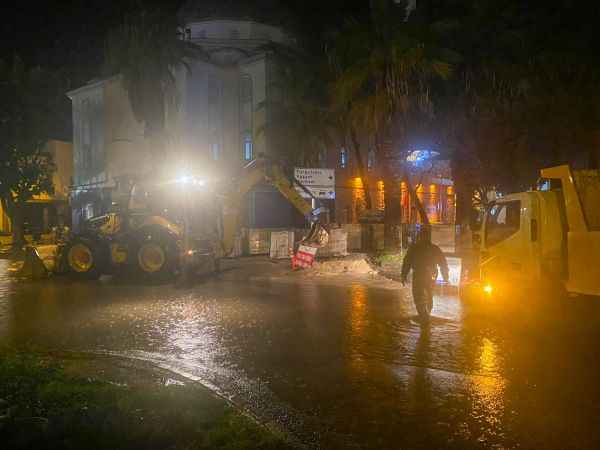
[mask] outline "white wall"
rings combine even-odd
[[[267,111],[258,107],[265,101],[268,89],[266,56],[255,51],[270,40],[281,43],[291,43],[290,38],[279,28],[250,21],[213,20],[189,23],[192,40],[202,45],[209,51],[218,51],[212,54],[217,61],[192,61],[190,72],[183,68],[176,73],[176,102],[168,107],[166,158],[165,164],[172,164],[173,168],[184,163],[216,175],[233,175],[245,164],[240,122],[240,81],[245,74],[252,79],[252,108],[253,154],[268,153],[266,135],[256,132],[264,125]],[[88,85],[69,93],[73,103],[74,143],[74,180],[77,185],[102,182],[112,186],[114,178],[122,175],[147,173],[152,168],[151,145],[144,137],[144,126],[134,119],[126,90],[122,86],[120,77],[113,78]],[[235,63],[223,65],[219,48],[224,52],[232,51],[236,59]],[[216,140],[220,145],[218,162],[213,160],[210,145]],[[218,100],[209,108],[209,97]]]
[[[74,165],[74,184],[86,184],[100,181],[106,178],[105,168],[106,156],[104,145],[104,99],[102,83],[96,83],[69,93],[73,104],[73,143]]]

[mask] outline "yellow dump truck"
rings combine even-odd
[[[499,297],[532,288],[547,292],[600,296],[600,172],[595,170],[573,171],[566,165],[542,169],[538,190],[511,194],[498,199],[490,205],[486,211],[480,234],[481,240],[479,270],[480,274],[476,289],[485,297]]]

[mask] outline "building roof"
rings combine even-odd
[[[211,19],[250,20],[255,20],[262,23],[278,25],[290,15],[285,0],[255,0],[251,1],[245,0],[187,0],[179,10],[178,15],[182,21],[186,22],[190,21]]]
[[[111,77],[100,79],[96,78],[91,80],[84,85],[80,87],[67,92],[66,91],[66,95],[71,99],[75,96],[90,90],[95,89],[103,85],[108,82],[118,78],[121,75],[116,75]]]

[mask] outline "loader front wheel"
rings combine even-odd
[[[67,246],[66,253],[66,261],[69,273],[76,278],[85,279],[98,279],[102,272],[102,257],[99,246],[91,241],[80,239],[76,239]]]

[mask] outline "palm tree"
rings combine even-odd
[[[389,139],[390,127],[396,121],[405,119],[416,111],[432,114],[432,105],[430,93],[432,83],[439,79],[446,79],[452,74],[452,63],[458,59],[455,54],[439,46],[433,28],[421,23],[414,23],[407,19],[406,3],[397,3],[391,0],[371,0],[371,18],[365,23],[354,21],[348,22],[343,30],[335,36],[329,51],[332,64],[337,76],[332,89],[334,104],[348,116],[347,124],[358,163],[359,174],[365,186],[367,202],[370,208],[370,199],[362,155],[357,134],[370,136],[375,143],[380,157],[384,157],[381,144]],[[388,171],[385,182],[388,201],[400,201],[388,194],[388,187],[393,186],[396,182],[392,173]],[[418,198],[411,192],[425,223],[427,218]],[[397,194],[395,189],[390,189],[389,193]],[[386,221],[391,218],[388,210]]]
[[[153,160],[156,170],[160,155],[164,155],[164,149],[167,137],[166,122],[167,106],[175,103],[176,71],[182,67],[189,69],[189,61],[204,56],[204,52],[198,47],[183,39],[180,25],[175,15],[156,9],[142,11],[126,18],[125,22],[110,32],[106,43],[105,68],[108,75],[120,74],[135,118],[144,125],[144,134],[151,142],[153,149]]]
[[[259,104],[258,108],[266,111],[266,122],[257,129],[257,133],[267,135],[274,148],[280,149],[280,156],[290,164],[311,167],[318,165],[320,157],[332,142],[333,115],[327,105],[323,80],[325,65],[317,56],[309,56],[301,51],[271,43],[263,49],[269,52],[274,61],[275,70],[268,88],[270,95],[266,101]]]
[[[560,8],[549,11],[543,7],[523,9],[517,0],[499,4],[495,2],[472,2],[462,11],[459,21],[457,42],[465,59],[445,99],[438,99],[436,111],[438,128],[445,131],[444,146],[452,148],[453,172],[457,195],[457,221],[469,218],[473,192],[491,188],[505,192],[529,188],[536,180],[539,167],[570,162],[579,157],[580,164],[586,155],[593,164],[592,150],[597,148],[597,131],[600,115],[597,90],[600,78],[600,67],[591,54],[595,30],[554,26],[557,17],[569,16],[569,8]],[[561,23],[569,22],[563,17]],[[577,16],[583,13],[578,8]]]

